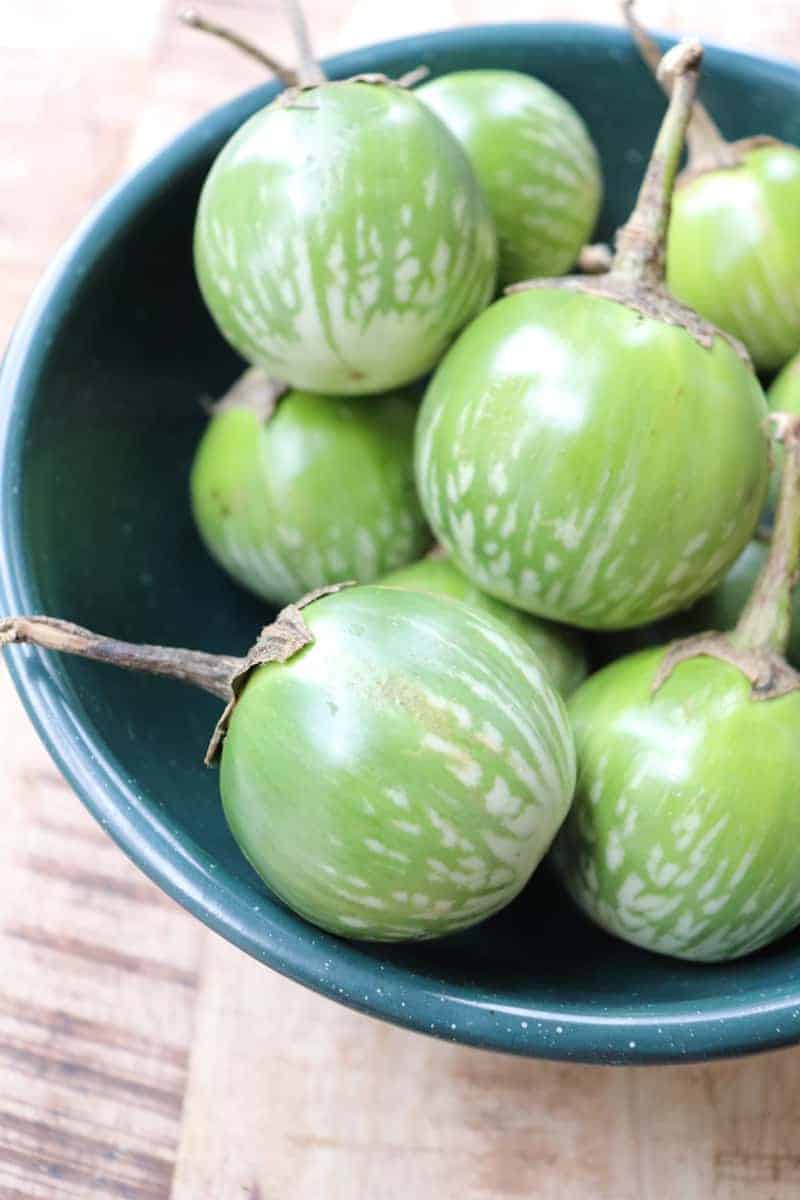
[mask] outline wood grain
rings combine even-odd
[[[416,1037],[344,1010],[263,969],[203,929],[140,875],[94,825],[48,761],[0,668],[0,797],[4,806],[0,847],[0,1200],[343,1200],[413,1196],[485,1200],[536,1196],[538,1200],[794,1200],[800,1193],[800,1050],[730,1064],[644,1071],[573,1067],[513,1060]],[[0,344],[48,259],[90,203],[125,169],[142,161],[203,111],[261,79],[258,67],[175,23],[181,0],[83,1],[32,0],[8,7],[0,28],[0,71],[3,81],[0,234]],[[307,6],[321,53],[409,32],[484,20],[569,19],[617,20],[615,0],[467,0],[309,0]],[[800,56],[800,29],[794,0],[739,4],[641,0],[642,17],[662,28],[697,32],[749,48]],[[279,54],[290,51],[277,0],[209,0],[204,11],[235,23]]]

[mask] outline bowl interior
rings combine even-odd
[[[565,900],[545,867],[517,903],[487,925],[442,942],[389,948],[347,944],[312,929],[275,902],[238,852],[222,818],[215,773],[202,767],[203,750],[218,707],[214,700],[174,684],[126,675],[92,664],[20,651],[13,656],[18,685],[52,751],[88,805],[140,865],[203,919],[261,959],[354,1006],[445,1036],[523,1053],[612,1061],[718,1054],[780,1043],[795,1036],[789,1009],[799,991],[800,938],[792,937],[756,957],[726,967],[689,966],[639,952],[593,929]],[[270,613],[231,584],[208,558],[194,533],[187,502],[187,473],[205,419],[198,401],[221,392],[241,367],[204,312],[191,269],[191,231],[197,195],[213,155],[240,121],[274,92],[267,86],[210,115],[116,193],[68,246],[21,323],[5,367],[0,610],[46,611],[127,639],[241,653]],[[346,55],[330,64],[335,77],[372,69],[396,75],[423,62],[435,73],[478,66],[509,67],[532,72],[566,95],[583,114],[602,155],[607,192],[598,235],[607,238],[629,211],[664,101],[621,32],[588,27],[530,25],[476,29],[412,39]],[[721,51],[710,51],[702,92],[726,133],[739,136],[763,131],[800,143],[800,74],[791,68]]]

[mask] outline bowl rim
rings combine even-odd
[[[772,1049],[800,1040],[800,980],[774,989],[771,999],[683,1002],[590,1012],[577,1006],[531,1008],[478,1000],[426,982],[394,963],[380,964],[358,952],[358,945],[330,937],[288,913],[265,918],[215,875],[213,861],[198,849],[194,854],[165,820],[148,808],[88,720],[82,722],[62,687],[57,666],[43,669],[43,655],[29,647],[7,656],[10,676],[40,738],[65,778],[99,824],[153,882],[217,933],[263,963],[341,1004],[412,1030],[482,1048],[548,1059],[615,1064],[688,1062]],[[0,371],[0,612],[31,612],[36,592],[25,560],[22,468],[26,424],[37,374],[89,261],[99,258],[125,224],[180,171],[189,167],[201,146],[217,140],[219,130],[243,118],[278,92],[277,83],[267,82],[210,111],[118,183],[92,207],[45,272],[14,329]],[[428,33],[373,44],[324,60],[332,78],[358,73],[374,54],[415,58],[449,48],[454,38],[488,50],[499,37],[508,37],[509,24],[489,24]],[[628,32],[613,26],[560,22],[511,24],[545,43],[630,48]],[[705,43],[709,60],[715,65],[751,63],[798,83],[800,69],[787,61]]]

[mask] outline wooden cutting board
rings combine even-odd
[[[796,1200],[800,1191],[800,1049],[729,1064],[650,1070],[573,1067],[508,1059],[408,1034],[342,1009],[269,972],[208,932],[142,877],[88,817],[41,749],[4,672],[0,670],[0,1200],[387,1200],[419,1198],[575,1200]],[[31,0],[8,7],[0,26],[0,146],[0,346],[44,264],[96,195],[209,107],[259,81],[259,69],[222,46],[177,27],[174,1]],[[307,0],[308,11],[321,53],[412,31],[485,20],[562,18],[617,22],[614,0],[355,0]],[[726,39],[748,49],[800,56],[800,20],[795,0],[739,3],[641,0],[641,15],[654,25]],[[203,8],[288,56],[289,46],[278,2],[209,0]]]

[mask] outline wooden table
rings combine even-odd
[[[0,667],[0,930],[0,1200],[163,1200],[394,1200],[401,1197],[471,1200],[652,1200],[794,1200],[800,1192],[800,1049],[729,1064],[649,1070],[574,1067],[508,1059],[414,1036],[347,1011],[265,970],[209,932],[142,877],[92,822],[43,753]],[[177,0],[31,0],[8,6],[0,28],[1,79],[0,346],[43,266],[91,201],[125,170],[141,161],[207,108],[260,80],[259,68],[224,47],[176,26]],[[392,35],[486,19],[617,19],[614,0],[325,0],[308,0],[317,46],[323,53]],[[641,14],[654,25],[726,38],[745,48],[800,55],[797,1],[641,0]],[[235,23],[278,53],[290,54],[288,39],[276,0],[206,0],[204,12]]]

